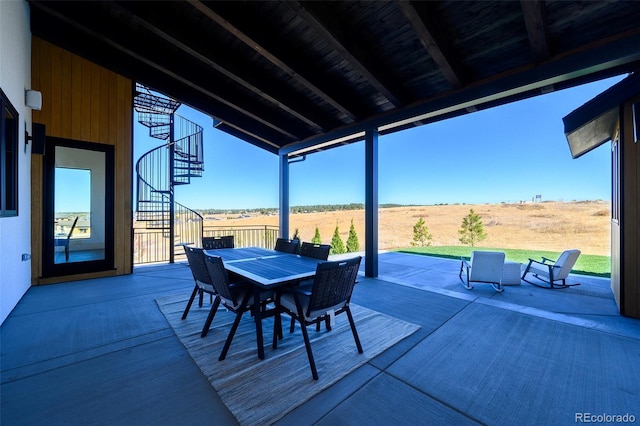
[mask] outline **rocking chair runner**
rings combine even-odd
[[[531,284],[542,288],[553,289],[565,288],[578,285],[579,283],[566,284],[566,279],[576,262],[581,253],[580,250],[572,249],[563,252],[556,261],[542,256],[542,261],[530,259],[521,279]],[[524,278],[529,273],[544,283],[542,284],[530,281]]]

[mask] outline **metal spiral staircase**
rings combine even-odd
[[[165,141],[165,143],[143,154],[136,163],[137,185],[136,220],[146,223],[146,230],[162,230],[164,250],[168,253],[169,262],[173,262],[177,254],[182,255],[182,251],[175,253],[175,247],[184,244],[192,244],[201,245],[203,220],[200,214],[176,202],[174,198],[174,186],[190,184],[191,178],[201,177],[204,170],[203,155],[203,131],[202,127],[174,113],[181,104],[176,100],[153,93],[143,85],[137,84],[134,105],[140,123],[149,128],[149,136]]]

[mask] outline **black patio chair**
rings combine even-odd
[[[324,262],[318,264],[311,290],[299,287],[283,288],[276,298],[276,304],[278,311],[274,325],[273,348],[277,349],[277,327],[281,325],[280,313],[286,313],[300,323],[311,370],[313,378],[317,380],[318,376],[306,326],[313,324],[318,324],[323,321],[332,324],[335,316],[346,312],[359,354],[363,351],[349,305],[361,260],[359,256],[348,260]]]
[[[299,254],[302,256],[314,258],[322,260],[327,260],[330,252],[331,246],[327,244],[318,244],[306,242],[302,242]]]
[[[240,281],[236,282],[230,282],[228,274],[220,257],[214,256],[206,255],[206,266],[222,305],[237,315],[225,343],[222,351],[219,357],[219,361],[224,360],[228,351],[240,321],[244,313],[252,309],[254,302],[253,297],[254,291],[253,286],[248,283]],[[260,291],[261,310],[265,308],[267,302],[272,301],[273,291]]]
[[[331,247],[330,245],[326,244],[319,244],[306,242],[302,242],[299,254],[302,256],[313,258],[326,261],[328,259]],[[306,280],[302,281],[297,285],[304,286],[309,286],[309,287],[313,284],[313,280]],[[293,333],[295,325],[295,321],[292,317],[290,325],[290,333]],[[319,331],[320,330],[320,326],[319,322],[316,326],[316,330]]]
[[[204,249],[183,245],[194,280],[195,286],[182,316],[182,320],[186,319],[197,293],[199,296],[199,307],[202,307],[203,301],[203,293],[209,293],[212,299],[212,306],[205,324],[201,333],[201,337],[205,337],[208,331],[220,303],[220,298],[216,291],[206,266]]]
[[[277,251],[294,254],[298,254],[299,244],[299,240],[295,239],[290,239],[278,238],[276,242],[275,249]]]
[[[216,249],[230,248],[234,248],[235,244],[234,243],[234,235],[228,236],[221,236],[207,237],[203,237],[202,240],[203,249],[207,250]]]

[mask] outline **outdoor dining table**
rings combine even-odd
[[[263,315],[260,303],[260,291],[274,289],[313,277],[316,271],[318,259],[257,247],[245,247],[243,248],[234,248],[207,250],[205,251],[208,255],[221,257],[226,270],[239,276],[253,284],[254,298],[253,314],[256,325],[256,335],[258,355],[260,359],[264,359],[264,353],[262,327],[262,321]]]

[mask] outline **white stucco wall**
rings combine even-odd
[[[20,299],[30,287],[31,275],[31,262],[20,260],[23,253],[31,254],[31,200],[30,196],[31,152],[31,143],[25,151],[24,135],[25,127],[31,134],[31,110],[24,105],[25,89],[30,89],[31,75],[31,38],[29,22],[29,6],[25,0],[0,0],[0,87],[19,114],[19,146],[18,170],[19,174],[18,217],[0,217],[0,323],[4,322]]]

